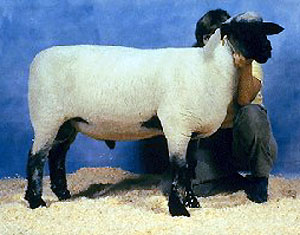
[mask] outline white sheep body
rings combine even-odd
[[[180,139],[179,135],[189,135],[193,132],[197,132],[204,136],[210,135],[219,128],[226,115],[227,108],[233,97],[235,84],[236,70],[233,64],[232,53],[226,40],[224,45],[221,41],[220,30],[216,30],[205,49],[193,48],[139,49],[121,47],[99,46],[71,46],[53,47],[39,53],[35,58],[30,68],[29,93],[29,104],[31,120],[34,128],[35,136],[32,152],[35,153],[53,141],[60,126],[69,119],[79,117],[88,123],[78,122],[74,124],[79,131],[96,139],[115,140],[127,140],[140,139],[163,134],[172,139]],[[157,114],[162,124],[164,133],[157,129],[149,129],[141,126],[141,124]]]
[[[65,163],[66,153],[79,131],[96,139],[105,140],[108,146],[113,146],[114,142],[108,140],[126,140],[141,139],[164,134],[167,140],[170,164],[169,171],[172,180],[167,183],[169,198],[168,205],[171,216],[191,216],[185,207],[196,208],[200,206],[193,192],[192,183],[196,161],[191,158],[191,150],[196,147],[192,142],[187,155],[188,144],[193,133],[199,133],[203,137],[211,135],[218,129],[225,118],[228,105],[234,100],[238,74],[233,59],[233,51],[240,53],[245,57],[264,64],[271,56],[271,45],[266,35],[278,34],[284,29],[280,26],[270,22],[264,22],[256,16],[257,20],[249,22],[241,17],[236,17],[224,24],[212,35],[204,48],[174,48],[145,50],[120,47],[94,46],[76,46],[54,47],[41,52],[36,56],[30,68],[29,89],[29,109],[35,136],[33,145],[28,157],[27,168],[28,186],[25,195],[31,209],[47,205],[42,198],[43,169],[47,157],[49,161],[51,189],[61,201],[72,197],[67,187]]]

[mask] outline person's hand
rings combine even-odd
[[[253,61],[253,59],[247,59],[242,55],[239,53],[235,52],[234,54],[233,52],[234,63],[235,67],[239,68],[243,68],[243,67],[251,65]]]

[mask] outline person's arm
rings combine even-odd
[[[239,68],[239,78],[237,92],[237,103],[242,106],[244,106],[250,104],[254,99],[260,90],[261,88],[261,81],[253,76],[252,73],[252,60],[245,59],[242,55],[235,53],[234,54],[234,62],[236,67]]]

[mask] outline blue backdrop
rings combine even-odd
[[[0,7],[0,177],[13,176],[17,174],[24,176],[27,154],[31,144],[33,134],[29,118],[27,103],[27,92],[28,68],[35,54],[41,50],[54,45],[95,44],[120,45],[144,48],[167,47],[189,47],[195,42],[194,37],[195,23],[208,10],[219,8],[226,9],[231,15],[250,10],[259,12],[267,21],[274,21],[285,27],[285,31],[280,35],[271,37],[273,48],[273,58],[263,66],[265,74],[264,90],[265,104],[269,111],[274,133],[279,145],[279,156],[273,173],[294,174],[300,172],[300,102],[298,82],[300,77],[300,54],[299,37],[300,33],[299,20],[300,5],[297,0],[287,0],[283,1],[275,0],[243,0],[184,0],[180,1],[162,0],[116,0],[112,1],[104,0],[1,0]],[[103,143],[79,135],[69,151],[67,167],[70,172],[85,166],[119,166],[125,169],[135,171],[143,171],[144,167],[140,158],[139,142],[129,142],[117,143],[117,148],[111,152]]]

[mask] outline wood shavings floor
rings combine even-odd
[[[6,179],[0,180],[0,235],[23,234],[35,235],[52,234],[131,234],[179,234],[293,234],[300,234],[300,179],[286,179],[279,177],[274,177],[270,179],[268,204],[256,204],[249,201],[243,191],[225,195],[219,195],[206,198],[199,198],[202,208],[198,209],[190,209],[191,217],[171,217],[168,212],[167,201],[159,189],[160,178],[156,176],[139,176],[115,168],[84,168],[68,176],[68,186],[73,196],[69,201],[59,202],[50,189],[49,177],[44,177],[44,189],[43,198],[47,201],[48,208],[39,208],[35,210],[28,209],[23,199],[26,180],[20,178],[16,179]]]

